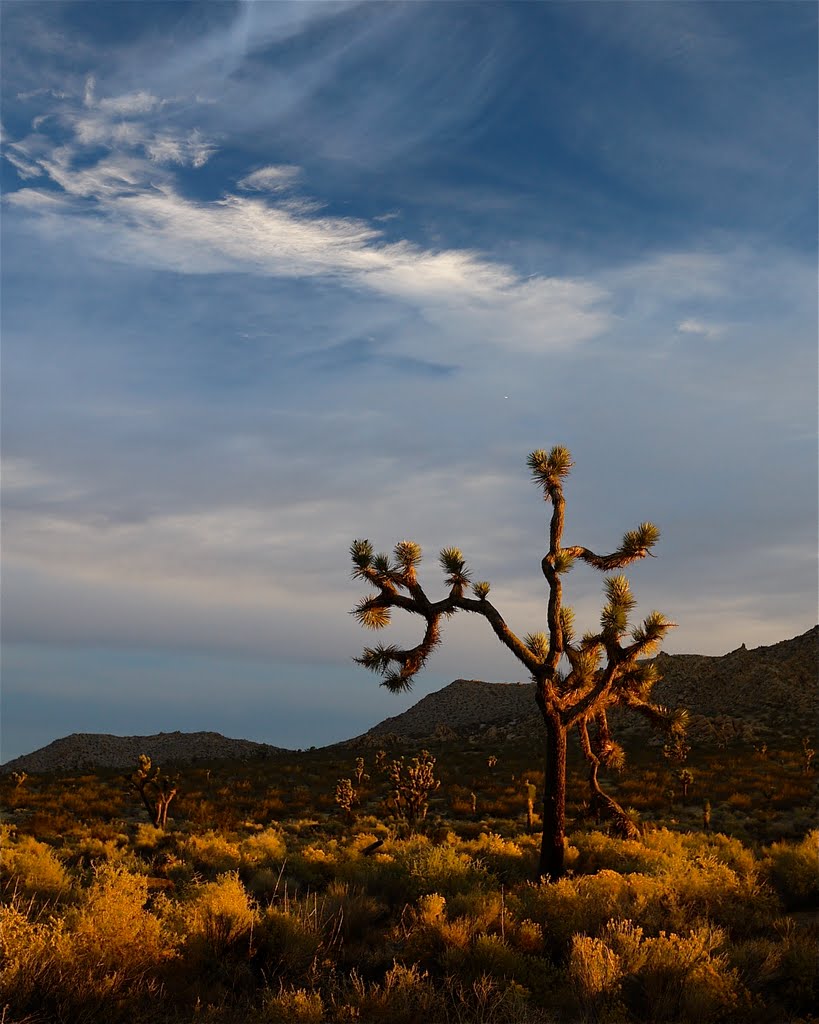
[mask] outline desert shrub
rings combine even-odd
[[[562,879],[556,883],[528,884],[510,893],[509,904],[517,919],[528,919],[542,925],[546,945],[555,953],[562,954],[567,950],[572,936],[579,933],[595,936],[611,918],[626,918],[649,919],[656,928],[664,917],[658,918],[656,912],[661,896],[667,893],[667,887],[659,880],[641,875],[625,876],[610,870],[604,870],[595,875]]]
[[[417,837],[395,845],[394,859],[405,871],[406,899],[416,899],[422,894],[437,892],[447,897],[489,887],[490,878],[486,869],[467,854],[449,845],[432,845],[426,837]]]
[[[639,1020],[707,1022],[722,1019],[747,1003],[747,995],[735,970],[722,950],[727,938],[723,931],[706,927],[693,930],[686,936],[662,932],[654,938],[644,938],[642,930],[627,920],[609,922],[600,938],[576,935],[572,940],[567,971],[583,1020],[614,1020],[625,1010]]]
[[[746,987],[759,998],[764,998],[769,1008],[768,1019],[780,1016],[785,1019],[785,1007],[796,1013],[809,1014],[819,1001],[819,964],[816,953],[817,945],[816,929],[801,929],[794,927],[791,921],[784,920],[777,930],[775,937],[759,937],[735,944],[729,951],[730,959]]]
[[[221,874],[215,881],[198,885],[181,908],[188,945],[194,952],[217,960],[231,954],[243,955],[249,951],[253,930],[257,920],[257,911],[236,872]]]
[[[58,1022],[91,1021],[115,1022],[133,1014],[134,1005],[158,993],[161,968],[175,953],[174,945],[158,918],[145,908],[146,880],[115,866],[106,865],[99,869],[91,885],[83,892],[77,906],[69,909],[64,917],[54,915],[31,919],[17,906],[2,907],[0,992],[15,1012],[44,1013]]]
[[[310,992],[303,988],[286,988],[282,986],[278,993],[270,993],[264,1000],[264,1019],[272,1024],[321,1024],[324,1019],[324,1004],[320,993]]]
[[[280,866],[287,856],[287,851],[284,837],[279,829],[269,826],[267,829],[245,839],[240,843],[239,850],[243,868],[252,867],[268,867],[272,865]]]
[[[322,935],[310,922],[295,914],[283,911],[277,908],[269,908],[262,916],[256,938],[258,960],[264,971],[278,977],[301,978],[305,976],[314,962],[323,944]]]
[[[36,1010],[47,998],[49,979],[55,972],[56,953],[57,923],[30,919],[31,906],[27,915],[21,907],[22,901],[17,897],[8,904],[0,905],[0,1005],[9,1008],[12,1013]]]
[[[332,881],[323,896],[322,913],[325,919],[335,919],[338,925],[335,929],[343,942],[363,942],[376,922],[385,915],[386,908],[359,886],[352,885],[346,882]]]
[[[795,843],[782,842],[773,844],[764,851],[763,870],[775,887],[788,907],[815,906],[819,901],[819,830],[813,830],[799,842]]]
[[[67,894],[71,885],[70,876],[55,852],[51,847],[29,836],[21,836],[12,841],[12,831],[6,829],[0,847],[0,876],[3,882],[3,890],[9,894],[16,890],[27,895],[51,899]]]
[[[671,878],[680,908],[678,914],[669,916],[669,926],[681,930],[703,919],[728,927],[736,934],[746,934],[766,926],[778,910],[779,904],[773,892],[767,887],[758,883],[755,875],[743,878],[725,864],[720,863],[713,855],[703,855],[684,865]]]
[[[216,832],[210,831],[202,835],[190,835],[181,846],[180,852],[183,859],[190,862],[196,870],[212,874],[229,872],[238,869],[241,863],[241,856],[238,845]]]
[[[299,851],[289,856],[287,864],[288,876],[296,882],[311,888],[323,888],[338,874],[338,844],[336,840],[330,840],[321,847],[310,844],[304,847]]]
[[[670,851],[657,848],[658,843],[648,844],[655,836],[647,837],[647,842],[618,839],[597,831],[586,833],[576,833],[571,836],[571,843],[577,850],[577,857],[573,865],[574,870],[585,874],[605,870],[652,875],[661,874],[671,866],[672,858]]]
[[[515,982],[499,981],[488,974],[470,982],[454,977],[447,979],[453,1005],[450,1019],[458,1024],[553,1024],[556,1018],[546,1011],[532,1006],[525,989]]]
[[[257,957],[264,972],[284,978],[302,978],[310,971],[320,954],[325,960],[337,954],[344,941],[344,930],[347,926],[351,933],[364,928],[378,911],[376,905],[361,892],[352,892],[343,884],[337,883],[325,894],[312,893],[297,899],[286,900],[282,905],[268,908],[262,915],[256,937]],[[344,924],[345,908],[351,912],[350,926]]]
[[[422,1021],[435,1021],[445,1019],[445,1004],[443,998],[436,990],[427,972],[421,970],[417,965],[405,966],[399,963],[395,963],[386,973],[382,982],[365,982],[354,970],[349,981],[336,995],[337,1005],[343,1002],[356,1014],[355,1019],[369,1022],[388,1022],[392,1024],[417,1024]]]
[[[450,946],[445,951],[441,959],[441,966],[448,975],[472,981],[488,976],[498,981],[515,981],[525,984],[531,972],[532,958],[514,949],[499,935],[478,934],[467,947]]]
[[[500,880],[507,884],[526,880],[532,876],[537,862],[537,853],[533,842],[527,837],[513,841],[504,839],[496,833],[483,833],[474,839],[463,844],[463,848],[473,859],[478,861]]]
[[[138,860],[127,846],[127,837],[119,837],[107,839],[101,839],[94,836],[83,836],[75,845],[68,860],[70,864],[85,867],[90,867],[104,863],[120,864],[130,870],[137,871]]]

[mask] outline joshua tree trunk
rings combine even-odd
[[[561,877],[564,871],[566,778],[567,733],[558,715],[544,715],[546,736],[545,774],[543,808],[543,829],[538,873],[540,877],[555,880]]]

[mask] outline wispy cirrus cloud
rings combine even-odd
[[[302,174],[301,169],[291,165],[271,165],[259,169],[239,179],[237,184],[240,189],[251,191],[263,191],[278,192],[292,187]]]
[[[454,317],[470,335],[470,342],[521,350],[567,347],[599,334],[610,322],[605,309],[606,291],[587,281],[534,275],[523,278],[513,268],[466,249],[430,249],[405,240],[387,241],[383,226],[357,218],[320,215],[311,196],[275,200],[276,193],[294,187],[301,171],[292,165],[268,165],[238,179],[240,190],[271,192],[270,200],[231,194],[209,201],[184,196],[170,170],[172,164],[201,168],[215,149],[195,128],[182,137],[149,130],[142,121],[122,119],[122,115],[160,108],[164,103],[147,92],[99,100],[93,82],[86,86],[82,104],[95,116],[62,111],[59,119],[75,131],[72,139],[48,150],[41,134],[12,144],[29,168],[45,174],[67,196],[96,202],[63,219],[61,230],[89,230],[97,234],[109,256],[192,274],[239,271],[278,277],[328,277],[415,306],[440,327],[452,326]],[[10,203],[62,215],[48,204],[44,191],[22,188],[7,198]],[[88,162],[88,155],[104,143],[108,155]],[[505,326],[513,318],[517,329],[511,337]]]
[[[724,325],[710,323],[697,319],[692,318],[681,321],[677,326],[678,333],[698,335],[706,338],[710,340],[716,340],[724,334],[726,329]]]

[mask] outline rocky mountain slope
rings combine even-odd
[[[699,730],[713,721],[742,722],[758,736],[773,732],[798,736],[817,733],[817,698],[819,694],[819,625],[799,636],[770,646],[748,650],[744,646],[723,656],[677,655],[659,654],[656,660],[662,677],[652,692],[657,703],[687,708]],[[501,684],[461,679],[424,698],[402,714],[384,720],[354,742],[374,744],[387,735],[416,738],[454,732],[461,736],[491,730],[512,739],[540,719],[534,703],[534,689],[532,683]],[[635,718],[622,713],[621,723],[635,722]],[[636,732],[641,730],[641,720],[637,719]]]
[[[819,692],[819,625],[802,635],[770,646],[747,650],[744,646],[723,656],[677,655],[660,654],[656,661],[663,677],[653,692],[656,702],[689,709],[695,732],[705,733],[714,724],[764,738],[770,735],[819,738],[817,711]],[[459,679],[440,690],[428,695],[409,709],[374,726],[368,732],[347,742],[349,746],[381,746],[390,734],[404,739],[470,737],[511,739],[528,735],[539,722],[532,683],[496,683]],[[177,732],[146,736],[122,737],[100,734],[74,734],[1,766],[0,771],[24,770],[30,773],[100,768],[123,768],[135,765],[138,755],[145,752],[160,766],[206,760],[267,757],[286,752],[281,748],[244,740],[230,739],[214,732],[183,733]],[[643,735],[643,721],[621,711],[615,719],[619,737]]]
[[[105,734],[74,734],[57,740],[30,754],[19,757],[1,766],[1,772],[20,771],[34,773],[101,768],[123,768],[134,767],[140,754],[148,754],[154,763],[160,766],[191,763],[200,760],[236,759],[266,757],[283,752],[283,748],[241,739],[232,739],[215,732],[182,733],[178,731],[147,736],[134,736],[124,737]]]

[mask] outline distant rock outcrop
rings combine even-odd
[[[41,773],[102,768],[132,768],[140,754],[148,754],[154,763],[162,767],[192,763],[198,761],[267,757],[283,752],[285,748],[239,739],[232,739],[215,732],[184,733],[179,731],[148,736],[123,736],[78,733],[59,739],[32,753],[19,757],[0,766],[0,772],[23,770],[30,773]]]
[[[685,707],[700,727],[707,721],[725,718],[740,721],[761,733],[772,730],[791,735],[815,734],[817,729],[816,707],[819,694],[819,625],[799,636],[770,646],[747,650],[745,645],[723,656],[677,655],[659,654],[656,661],[662,677],[652,692],[656,703]],[[388,733],[407,739],[432,738],[446,730],[465,738],[491,729],[503,739],[527,732],[540,719],[534,701],[534,688],[532,683],[494,683],[460,679],[429,695],[403,713],[386,719],[349,744],[372,745]],[[637,721],[636,730],[641,731],[642,719],[621,710],[616,717],[624,725]]]

